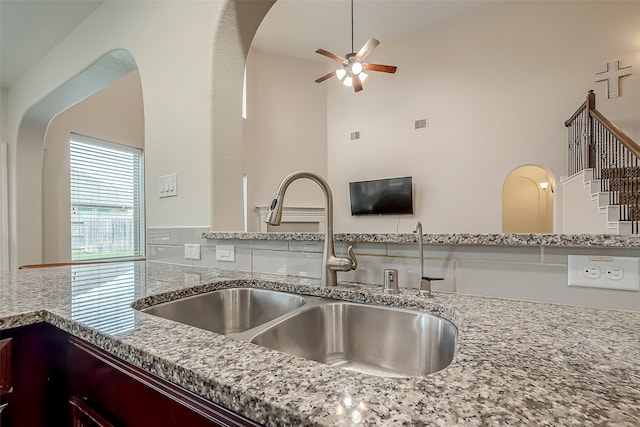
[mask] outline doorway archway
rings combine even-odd
[[[62,85],[29,108],[22,118],[18,129],[16,149],[16,183],[12,201],[16,203],[13,212],[21,212],[13,217],[16,233],[11,238],[11,269],[17,269],[18,265],[42,263],[43,257],[43,210],[42,193],[43,153],[45,136],[49,123],[56,115],[113,83],[130,72],[137,69],[137,65],[132,55],[124,49],[118,49],[107,53]]]
[[[506,177],[503,185],[502,198],[502,233],[553,233],[554,191],[554,185],[553,178],[548,171],[539,166],[533,165],[523,165],[510,172]]]

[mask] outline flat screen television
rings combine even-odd
[[[351,212],[352,216],[361,215],[396,215],[413,214],[413,204],[412,177],[393,178],[354,182],[349,182]]]

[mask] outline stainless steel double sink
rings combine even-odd
[[[145,308],[143,312],[211,331],[325,364],[374,375],[389,377],[423,376],[443,369],[451,363],[455,353],[457,338],[457,329],[450,321],[427,313],[393,307],[369,305],[253,288],[232,288],[218,290],[172,301]]]

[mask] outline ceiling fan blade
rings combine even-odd
[[[315,80],[316,83],[321,83],[335,75],[335,71],[333,71]]]
[[[359,76],[359,75],[354,74],[352,77],[352,81],[355,93],[363,90],[363,87],[362,82]]]
[[[339,56],[333,53],[323,49],[317,49],[316,52],[317,53],[327,57],[336,61],[342,63],[346,61],[346,59]]]
[[[374,38],[370,38],[355,56],[355,58],[359,60],[359,61],[363,61],[371,52],[374,48],[380,44],[378,40]]]
[[[398,67],[394,66],[377,64],[370,64],[366,63],[362,65],[365,70],[382,72],[391,73],[395,73]]]

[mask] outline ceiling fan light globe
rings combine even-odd
[[[337,69],[335,73],[336,73],[336,77],[340,80],[341,80],[346,76],[347,72],[345,69]]]
[[[353,83],[353,80],[351,76],[350,75],[344,78],[346,79],[343,80],[343,84],[348,87],[351,87]]]
[[[363,70],[363,66],[361,62],[357,61],[353,61],[350,66],[350,71],[354,74],[359,75]]]
[[[368,76],[368,74],[364,72],[360,72],[358,76],[359,76],[361,82],[364,82]]]

